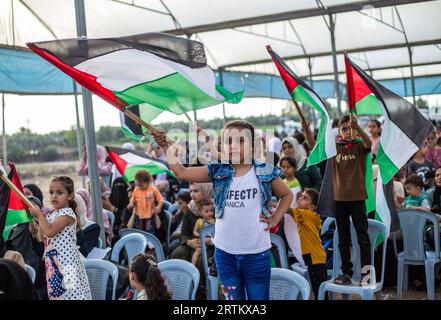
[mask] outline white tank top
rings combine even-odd
[[[241,177],[233,177],[227,196],[224,212],[221,218],[216,219],[214,245],[218,248],[230,254],[253,254],[262,252],[268,250],[271,246],[269,231],[265,231],[267,224],[260,221],[259,215],[262,213],[262,194],[254,168]]]

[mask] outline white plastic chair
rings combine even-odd
[[[120,238],[130,234],[139,234],[143,236],[147,241],[148,245],[152,245],[153,246],[155,250],[156,259],[159,263],[160,262],[165,260],[165,255],[163,250],[162,245],[158,238],[152,234],[141,230],[130,228],[124,228],[119,231]]]
[[[93,300],[106,300],[107,287],[109,276],[112,278],[113,285],[112,292],[112,300],[116,300],[116,291],[118,276],[118,270],[116,266],[112,263],[108,261],[96,259],[89,259],[84,261],[86,271]]]
[[[27,264],[25,265],[26,267],[26,271],[30,278],[33,283],[35,283],[36,273],[33,267]]]
[[[376,243],[378,236],[382,236],[383,240],[382,245],[382,255],[381,280],[376,282],[376,271],[372,269],[370,274],[371,278],[371,284],[362,286],[358,285],[361,278],[360,261],[360,251],[358,243],[354,238],[356,239],[356,235],[352,220],[350,226],[353,252],[352,256],[354,276],[353,277],[354,285],[344,285],[336,284],[333,282],[341,267],[341,262],[338,244],[338,231],[336,230],[334,234],[333,243],[334,252],[333,253],[333,278],[321,284],[319,290],[319,300],[324,300],[325,292],[331,292],[331,298],[333,298],[335,293],[342,293],[344,298],[350,298],[350,294],[356,294],[360,296],[365,300],[372,300],[374,293],[380,299],[384,278],[384,272],[385,262],[388,231],[385,225],[381,222],[370,219],[368,219],[368,232],[371,244],[371,261],[372,265],[375,265],[375,253]]]
[[[112,249],[111,257],[110,260],[120,263],[120,253],[124,248],[127,254],[128,264],[132,261],[132,258],[136,255],[140,253],[144,253],[146,250],[148,244],[146,238],[142,235],[134,233],[132,234],[126,235],[117,241]]]
[[[171,231],[172,215],[168,210],[164,210],[164,214],[166,215],[167,219],[167,223],[166,240],[167,244],[169,247],[171,240]]]
[[[275,245],[276,246],[278,250],[281,267],[282,268],[288,269],[289,267],[287,255],[286,247],[282,238],[276,234],[270,233],[270,237],[271,243]]]
[[[271,268],[270,296],[269,299],[272,300],[309,300],[311,292],[310,285],[308,281],[304,277],[293,271],[288,269],[280,268]]]
[[[159,263],[158,266],[168,285],[172,293],[172,300],[195,300],[197,289],[199,285],[200,277],[199,271],[194,265],[187,261],[179,259],[170,259]]]
[[[397,300],[401,300],[403,291],[407,291],[408,275],[408,271],[409,265],[425,265],[426,284],[428,295],[428,300],[435,300],[435,265],[441,261],[440,256],[440,249],[439,236],[440,230],[437,218],[434,213],[423,212],[413,209],[399,209],[398,216],[403,236],[403,251],[397,254],[398,265],[397,274]],[[429,251],[424,249],[424,233],[427,222],[431,222],[433,226],[434,236],[435,251]],[[395,236],[394,238],[394,249],[396,250]]]
[[[206,279],[207,300],[218,300],[218,289],[219,281],[217,276],[210,275],[209,270],[207,253],[206,248],[207,247],[205,241],[201,241],[202,260]],[[200,239],[204,239],[208,236],[214,237],[215,233],[215,224],[210,225],[206,226],[200,230]]]

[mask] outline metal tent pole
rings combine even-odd
[[[105,237],[103,219],[103,214],[101,195],[99,180],[96,142],[93,109],[91,92],[82,87],[82,94],[85,125],[85,133],[87,153],[88,171],[90,183],[90,190],[92,201],[92,207],[95,221],[100,227],[100,237],[103,241],[104,245],[106,244]],[[84,0],[75,0],[75,8],[77,32],[77,37],[86,37],[87,35]]]
[[[6,94],[2,93],[2,121],[3,137],[2,141],[3,145],[3,163],[6,169],[8,163],[7,154],[7,139],[5,129],[5,95]]]
[[[312,90],[314,90],[314,86],[312,76],[312,65],[311,58],[308,58],[308,66],[309,72],[310,86]],[[315,110],[316,109],[312,108],[313,125],[314,131],[316,128],[316,122],[317,122]]]
[[[337,62],[337,58],[335,40],[335,22],[332,14],[329,14],[329,27],[331,38],[332,56],[333,60],[334,82],[334,86],[337,102],[337,113],[338,117],[341,117],[342,113],[341,108],[341,100],[339,88],[338,67]]]
[[[223,88],[224,83],[223,78],[223,68],[219,68],[220,84]],[[223,123],[225,124],[226,119],[225,102],[222,103],[223,119]]]
[[[409,45],[408,47],[409,61],[410,66],[411,78],[411,91],[413,100],[413,104],[416,106],[415,87],[415,83],[413,65],[413,56],[412,49]]]
[[[78,94],[78,88],[75,80],[73,80],[73,85],[75,102],[76,118],[76,135],[77,145],[78,159],[81,160],[82,154],[82,148],[81,133],[80,120],[79,115]],[[85,176],[82,176],[82,185],[84,189],[86,186]]]

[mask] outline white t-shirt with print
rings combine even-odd
[[[262,252],[271,248],[271,244],[269,232],[264,230],[268,225],[260,221],[259,215],[262,213],[262,192],[258,182],[254,168],[241,177],[233,177],[227,196],[224,212],[221,218],[216,219],[215,228],[216,232],[213,242],[216,247],[230,254],[253,254]]]

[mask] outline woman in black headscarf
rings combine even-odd
[[[128,190],[129,186],[122,177],[119,177],[114,180],[111,190],[110,198],[103,198],[103,208],[113,212],[115,216],[115,220],[113,226],[113,232],[115,236],[112,240],[112,243],[115,243],[119,238],[118,233],[121,227],[124,212],[127,210],[126,208],[129,202]]]
[[[29,276],[25,270],[17,263],[11,260],[0,258],[0,300],[38,300],[35,288]]]

